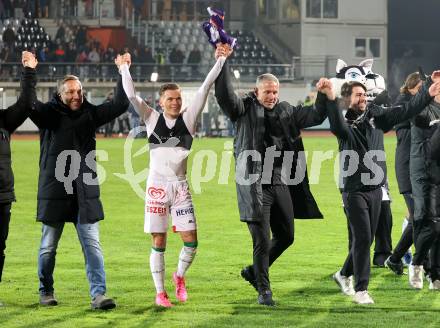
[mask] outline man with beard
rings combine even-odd
[[[338,140],[340,154],[340,186],[343,190],[342,197],[347,214],[353,239],[350,251],[341,270],[337,271],[333,277],[343,293],[352,296],[355,303],[362,304],[370,304],[375,303],[368,292],[368,288],[370,272],[370,249],[377,227],[382,197],[381,186],[385,183],[386,171],[383,137],[383,133],[390,130],[393,126],[414,116],[421,112],[434,96],[440,93],[440,71],[436,71],[432,75],[410,102],[398,107],[386,108],[372,104],[367,107],[366,88],[362,83],[353,81],[343,84],[341,91],[341,96],[349,100],[349,107],[344,118],[335,100],[335,93],[331,82],[327,79],[321,79],[317,84],[318,91],[327,94],[327,112],[332,133],[336,135]],[[353,274],[355,279],[354,289],[352,279]]]
[[[92,309],[110,310],[116,306],[114,300],[106,296],[106,280],[103,256],[99,236],[99,222],[104,216],[100,195],[95,156],[96,148],[96,139],[95,132],[97,128],[111,121],[127,110],[129,102],[123,90],[121,77],[119,77],[113,99],[98,106],[89,103],[83,94],[82,84],[77,76],[68,75],[59,83],[57,92],[50,102],[44,103],[37,101],[30,115],[40,132],[40,168],[38,186],[37,220],[42,222],[42,235],[38,260],[40,304],[46,306],[54,306],[59,304],[54,295],[54,273],[56,251],[66,222],[72,222],[77,232],[85,260],[87,275],[89,282]]]

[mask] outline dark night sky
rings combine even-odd
[[[419,40],[435,41],[440,39],[434,36],[439,33],[440,7],[440,0],[389,0],[389,34],[390,40],[396,39]],[[433,33],[426,33],[430,28]]]
[[[402,83],[404,78],[410,73],[416,71],[418,66],[422,67],[428,75],[432,70],[440,68],[440,0],[389,0],[388,21],[388,83],[391,93],[395,93],[397,89]]]

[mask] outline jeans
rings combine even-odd
[[[106,290],[106,280],[105,276],[103,256],[99,239],[99,222],[91,224],[82,224],[76,223],[75,226],[85,259],[87,277],[90,285],[90,294],[92,298],[100,294],[105,294]],[[38,267],[38,274],[40,282],[39,290],[41,295],[52,294],[54,290],[53,285],[54,284],[53,275],[55,264],[56,249],[64,227],[64,222],[58,223],[42,224],[42,238],[39,252]]]

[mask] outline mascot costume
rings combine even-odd
[[[348,65],[342,60],[338,58],[336,68],[336,77],[330,79],[335,88],[336,96],[340,97],[341,86],[346,82],[353,81],[359,82],[365,85],[367,90],[367,98],[368,102],[374,101],[377,96],[381,94],[385,97],[386,88],[384,79],[380,74],[373,73],[372,68],[374,60],[372,59],[368,59],[364,60],[357,65]],[[377,103],[376,99],[375,103]]]

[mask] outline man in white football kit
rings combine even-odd
[[[173,274],[173,281],[176,287],[176,298],[181,302],[185,302],[187,298],[184,276],[195,256],[197,248],[197,227],[191,195],[186,178],[187,164],[187,159],[196,130],[196,122],[205,105],[210,89],[221,70],[230,51],[220,46],[216,51],[216,62],[188,107],[182,109],[181,89],[177,84],[171,83],[162,85],[159,92],[160,96],[160,104],[164,112],[160,113],[154,110],[136,94],[129,70],[130,60],[129,53],[119,57],[115,60],[124,63],[120,66],[124,89],[130,101],[139,114],[140,118],[145,121],[150,148],[150,169],[147,181],[144,232],[152,234],[152,246],[150,258],[150,267],[157,294],[155,301],[157,305],[165,307],[172,306],[164,287],[165,266],[164,259],[168,226],[168,218],[171,214],[173,231],[179,233],[184,244],[180,254],[177,269]]]

